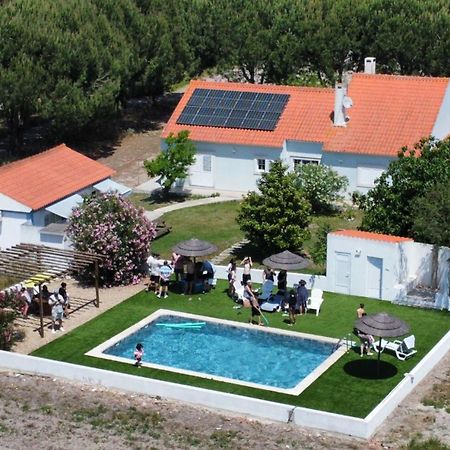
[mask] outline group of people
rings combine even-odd
[[[42,285],[40,293],[36,286],[29,288],[20,285],[16,287],[15,300],[18,309],[24,319],[28,319],[30,315],[40,315],[40,299],[42,298],[43,303],[49,305],[51,309],[52,323],[52,333],[56,333],[57,330],[64,331],[62,324],[63,322],[63,318],[69,318],[70,301],[70,297],[67,291],[67,284],[63,281],[59,288],[55,289],[52,293],[49,290],[47,285]],[[60,325],[56,328],[56,322]]]
[[[277,279],[278,294],[283,296],[282,308],[287,307],[289,312],[289,326],[296,324],[296,316],[299,312],[300,316],[306,312],[308,293],[305,280],[301,280],[296,290],[292,289],[289,293],[287,289],[287,274],[286,270],[280,270],[277,276],[270,267],[265,267],[262,275],[263,283],[267,281],[275,282],[275,276]],[[253,288],[253,284],[251,278],[251,270],[253,263],[250,256],[246,256],[239,265],[243,266],[242,284],[244,287],[244,306],[251,308],[251,316],[249,320],[252,324],[255,321],[262,326],[261,319],[262,314],[260,304],[261,301]],[[227,267],[228,279],[229,284],[228,293],[232,298],[235,293],[235,285],[237,277],[237,264],[235,260],[231,259]]]
[[[154,290],[158,298],[168,298],[168,288],[172,274],[175,274],[175,283],[184,285],[182,294],[190,295],[194,293],[194,287],[197,280],[201,280],[203,293],[209,291],[211,287],[209,283],[214,277],[216,271],[212,262],[208,260],[195,263],[190,257],[186,257],[173,252],[170,264],[166,259],[162,263],[158,258],[159,255],[150,255],[147,260],[149,278],[148,291]]]

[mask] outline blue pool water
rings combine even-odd
[[[182,328],[161,326],[156,324],[175,324],[201,322],[177,316],[164,315],[105,350],[103,353],[131,359],[137,342],[143,343],[145,352],[143,362],[187,370],[286,389],[293,388],[332,354],[333,344],[291,336],[265,332],[256,326],[252,329],[209,322],[197,328]]]

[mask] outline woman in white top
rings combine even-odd
[[[244,266],[244,270],[242,280],[242,284],[245,286],[250,279],[251,281],[251,274],[252,260],[250,256],[246,256],[242,261],[240,264]]]

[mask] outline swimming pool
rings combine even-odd
[[[145,353],[143,359],[144,366],[166,370],[269,390],[292,394],[299,394],[344,353],[341,349],[335,350],[337,340],[270,328],[251,325],[165,310],[160,310],[85,354],[98,357],[129,363],[133,362],[133,351],[138,341],[144,345]]]

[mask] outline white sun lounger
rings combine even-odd
[[[396,357],[400,360],[404,360],[414,355],[417,351],[415,348],[415,335],[411,335],[401,341],[400,340],[388,341],[381,338],[381,347],[379,341],[375,340],[372,345],[375,351],[379,351],[382,352],[386,349],[395,353]]]

